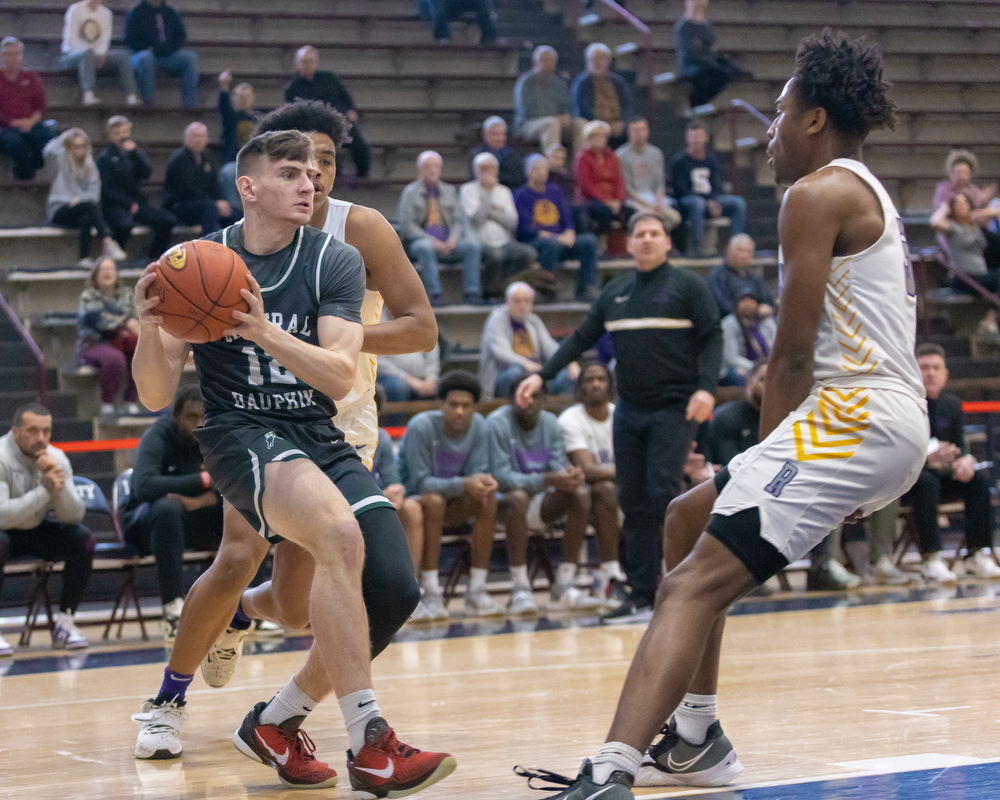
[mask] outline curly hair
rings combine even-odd
[[[269,132],[289,130],[294,130],[306,133],[314,132],[327,135],[337,146],[352,140],[349,134],[351,124],[344,115],[326,103],[312,100],[298,100],[283,105],[263,117],[257,125],[254,136]]]
[[[479,403],[482,393],[481,384],[476,376],[466,371],[456,369],[448,372],[440,379],[438,395],[441,400],[447,400],[448,394],[452,391],[464,391],[472,395],[474,403]]]
[[[844,138],[854,141],[863,141],[871,130],[887,127],[894,130],[896,119],[896,105],[888,96],[890,84],[883,80],[882,52],[878,44],[867,42],[864,37],[853,41],[842,33],[834,33],[827,27],[821,34],[808,37],[801,42],[797,50],[794,88],[798,96],[809,107],[821,107],[826,111],[833,129]]]

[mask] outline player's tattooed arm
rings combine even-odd
[[[437,343],[438,333],[436,320],[420,278],[409,260],[397,235],[385,218],[375,210],[356,205],[351,207],[347,220],[345,232],[347,240],[359,250],[371,277],[368,287],[380,292],[393,319],[379,324],[365,326],[362,351],[378,355],[398,354],[432,350]]]
[[[166,407],[173,401],[188,354],[189,344],[164,332],[160,326],[162,319],[156,312],[159,296],[146,297],[146,291],[156,278],[155,264],[151,264],[145,270],[136,285],[134,295],[135,312],[139,323],[139,337],[132,365],[132,374],[136,384],[140,401],[152,412]]]

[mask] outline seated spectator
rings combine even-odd
[[[78,335],[76,349],[79,364],[97,367],[101,397],[100,416],[111,417],[115,415],[114,400],[124,390],[124,415],[135,416],[141,413],[136,387],[131,372],[131,364],[138,338],[139,326],[135,314],[132,289],[122,285],[114,261],[105,257],[93,267],[86,286],[79,299],[77,317]]]
[[[128,50],[110,48],[113,23],[112,12],[99,0],[81,0],[68,7],[65,17],[61,53],[58,64],[61,69],[77,69],[82,96],[82,102],[86,107],[100,102],[94,93],[97,71],[107,71],[110,66],[117,72],[129,106],[139,103],[134,71]]]
[[[678,19],[674,27],[674,35],[678,75],[690,81],[689,100],[691,106],[695,107],[709,103],[735,78],[752,77],[750,73],[740,68],[725,56],[713,52],[715,37],[712,24],[706,20],[707,0],[687,0],[684,16]]]
[[[718,306],[722,316],[734,313],[737,297],[749,289],[759,304],[759,312],[762,317],[772,316],[774,300],[773,294],[765,281],[750,270],[755,254],[755,244],[752,238],[745,234],[739,234],[731,237],[722,263],[712,268],[707,279],[708,286]]]
[[[232,80],[232,72],[227,70],[218,75],[219,89],[218,106],[222,130],[221,137],[222,165],[219,170],[219,180],[223,196],[233,209],[242,209],[242,201],[236,186],[236,157],[240,149],[253,137],[255,129],[263,114],[254,108],[255,97],[252,85],[246,82],[239,83],[230,91]]]
[[[52,417],[48,409],[35,402],[16,409],[11,430],[0,439],[0,584],[3,579],[3,569],[9,559],[28,556],[64,563],[59,611],[54,615],[52,637],[55,649],[77,649],[87,647],[88,641],[74,623],[74,616],[90,576],[96,537],[81,523],[85,514],[85,505],[74,490],[72,466],[65,454],[51,445]],[[0,655],[10,655],[14,648],[0,636]]]
[[[468,231],[468,222],[462,209],[455,187],[440,180],[443,162],[441,156],[433,151],[424,151],[417,158],[418,179],[406,186],[401,195],[397,212],[401,235],[410,257],[417,260],[421,278],[432,306],[439,307],[444,303],[439,274],[439,262],[453,263],[459,261],[463,263],[463,286],[464,302],[474,304],[481,303],[480,283],[481,249],[477,239]]]
[[[626,141],[625,126],[635,116],[635,106],[631,88],[622,76],[610,70],[612,55],[610,48],[601,43],[591,43],[585,50],[586,69],[574,79],[571,90],[574,107],[573,115],[588,121],[599,120],[606,122],[609,128],[608,136],[613,147],[617,147]],[[588,138],[585,131],[582,137]]]
[[[748,287],[743,289],[737,299],[735,311],[721,319],[723,338],[723,360],[719,384],[723,386],[744,385],[751,368],[757,363],[768,360],[777,331],[777,324],[773,316],[762,317],[759,304],[752,289]]]
[[[133,226],[138,223],[148,225],[153,233],[148,255],[154,261],[169,247],[173,228],[178,222],[172,213],[152,204],[142,188],[152,173],[152,165],[147,155],[132,138],[132,124],[125,116],[113,116],[107,121],[108,144],[96,159],[101,181],[101,209],[113,237],[124,251],[131,236]]]
[[[373,459],[372,476],[381,491],[392,504],[398,515],[406,536],[409,551],[416,569],[422,552],[424,538],[423,523],[423,514],[420,503],[416,499],[407,497],[400,473],[400,464],[396,454],[391,435],[384,427],[379,427],[376,449]],[[376,387],[375,398],[377,413],[380,414],[385,401],[385,393],[380,387]],[[379,369],[383,366],[380,358]]]
[[[162,416],[142,436],[135,457],[129,497],[124,516],[125,539],[145,555],[154,554],[163,609],[164,636],[167,640],[174,639],[186,592],[183,583],[183,556],[185,549],[216,550],[221,542],[223,523],[223,503],[202,463],[202,457],[194,431],[205,424],[204,402],[199,386],[195,384],[181,388],[175,396],[171,416]]]
[[[524,139],[537,140],[543,153],[552,145],[568,141],[576,152],[582,147],[582,129],[586,120],[573,116],[572,100],[568,83],[556,70],[558,55],[552,46],[542,45],[535,48],[533,55],[533,70],[519,77],[514,89],[515,121],[515,132]]]
[[[184,131],[184,145],[173,152],[167,162],[163,193],[163,206],[187,225],[201,225],[203,236],[219,230],[232,219],[233,210],[229,203],[223,199],[219,180],[215,168],[207,155],[208,129],[202,122],[191,122]]]
[[[483,122],[483,142],[473,150],[470,156],[470,175],[475,178],[474,161],[479,154],[489,153],[496,157],[499,167],[499,183],[512,190],[524,184],[525,178],[522,159],[517,154],[507,143],[507,124],[501,117],[491,116]]]
[[[576,195],[576,183],[572,170],[566,170],[568,154],[567,149],[561,144],[553,144],[546,149],[545,154],[548,163],[549,171],[548,183],[557,186],[571,206],[574,228],[578,234],[591,232],[590,220],[585,207],[574,203]]]
[[[615,152],[621,166],[629,205],[637,211],[654,213],[663,218],[668,231],[680,224],[681,217],[675,207],[675,200],[666,196],[665,162],[662,150],[649,142],[649,125],[645,119],[635,119],[628,124],[628,143],[618,148]]]
[[[565,410],[558,418],[568,462],[582,470],[591,495],[591,520],[595,528],[601,564],[595,583],[595,593],[598,598],[608,598],[614,586],[623,593],[626,579],[618,559],[619,542],[621,534],[621,513],[619,507],[613,444],[614,380],[612,372],[602,364],[592,363],[583,367],[576,382],[575,395],[579,402]]]
[[[489,442],[490,471],[503,494],[499,513],[504,522],[512,585],[507,611],[513,615],[537,613],[537,608],[527,574],[527,543],[531,531],[542,532],[549,525],[564,519],[562,551],[563,557],[551,589],[551,606],[564,609],[593,609],[601,605],[601,601],[583,593],[574,586],[580,549],[585,540],[587,524],[591,509],[590,491],[581,468],[567,464],[561,428],[555,415],[543,409],[546,396],[544,386],[533,393],[527,408],[522,408],[513,402],[494,411],[486,419]],[[520,381],[515,379],[511,385],[511,399]]]
[[[156,72],[161,70],[181,77],[181,105],[189,108],[198,105],[199,62],[197,53],[184,47],[186,40],[186,32],[182,16],[163,0],[142,0],[125,15],[124,42],[132,52],[131,59],[143,103],[150,106],[155,102],[156,86]]]
[[[931,432],[931,447],[926,463],[915,484],[902,498],[903,505],[912,505],[919,547],[922,558],[921,573],[925,580],[941,583],[955,583],[957,575],[946,566],[940,554],[942,545],[938,522],[938,504],[960,500],[964,502],[966,558],[960,565],[961,571],[982,578],[1000,578],[1000,570],[987,548],[992,548],[994,524],[991,503],[991,481],[987,470],[977,470],[975,457],[965,452],[964,421],[961,400],[956,396],[944,392],[949,376],[943,348],[932,343],[918,345],[916,353],[926,393]]]
[[[440,346],[437,343],[431,351],[392,355],[379,355],[378,362],[377,384],[381,386],[388,401],[396,402],[434,398],[438,396],[440,369]],[[392,317],[387,309],[383,309],[381,320],[386,321]]]
[[[492,616],[502,613],[501,607],[487,591],[486,582],[494,538],[497,512],[497,482],[490,473],[488,434],[485,421],[476,409],[481,396],[481,387],[475,377],[463,371],[451,371],[443,377],[440,385],[441,409],[416,414],[407,426],[401,449],[401,470],[408,493],[417,497],[423,512],[423,545],[413,556],[421,570],[422,600],[411,619],[431,619],[446,618],[438,575],[442,535],[445,527],[456,528],[471,523],[471,569],[464,607],[466,616]]]
[[[617,221],[624,227],[634,212],[633,208],[626,205],[627,193],[620,165],[614,152],[608,145],[609,127],[607,123],[595,120],[584,126],[584,137],[587,147],[576,154],[573,171],[576,182],[575,204],[583,207],[589,220],[591,232],[604,235],[610,231],[613,223]]]
[[[509,277],[529,268],[538,258],[534,248],[513,238],[518,222],[518,214],[510,188],[498,182],[499,163],[492,153],[484,152],[474,157],[473,164],[476,180],[464,184],[460,190],[460,200],[472,234],[479,242],[482,256],[483,294],[487,300],[500,300],[504,286]]]
[[[575,299],[583,301],[591,300],[590,292],[597,279],[596,237],[591,232],[575,233],[570,206],[558,185],[549,181],[549,167],[545,156],[535,154],[526,158],[528,182],[513,193],[514,201],[518,216],[517,238],[534,248],[543,269],[557,276],[562,260],[579,259]]]
[[[53,126],[42,122],[47,103],[45,86],[38,72],[22,70],[24,46],[19,39],[9,36],[0,41],[0,59],[3,65],[0,74],[0,147],[11,160],[14,178],[21,180],[33,180],[37,171],[45,164],[43,149],[46,143],[58,133]]]
[[[993,184],[986,186],[978,186],[973,183],[973,177],[978,168],[978,159],[971,151],[964,149],[955,149],[950,152],[946,160],[945,167],[947,179],[936,184],[933,204],[936,209],[949,202],[959,193],[966,194],[973,206],[972,218],[984,229],[987,245],[984,255],[989,269],[1000,269],[1000,234],[995,230],[1000,201],[996,199],[997,186]],[[945,234],[938,232],[938,242],[943,250],[948,253],[948,245]]]
[[[314,100],[325,102],[344,115],[351,124],[349,133],[350,140],[343,147],[350,151],[358,178],[367,178],[370,170],[371,151],[358,126],[359,118],[352,96],[338,78],[331,71],[318,71],[319,55],[315,48],[307,45],[302,47],[297,51],[295,59],[295,74],[286,84],[284,90],[285,102],[292,102],[297,99]]]
[[[671,182],[684,218],[691,228],[690,253],[696,256],[703,255],[704,234],[706,217],[715,218],[726,216],[730,219],[730,235],[734,236],[744,232],[746,220],[746,203],[740,196],[721,194],[721,165],[716,154],[708,149],[708,132],[703,123],[696,121],[689,124],[686,133],[686,150],[675,155],[671,164]]]
[[[541,361],[550,357],[558,349],[558,345],[549,333],[540,317],[532,311],[535,292],[527,283],[514,282],[506,289],[506,303],[493,309],[485,323],[480,348],[479,380],[486,400],[509,395],[511,387],[524,372],[535,373],[541,369]],[[579,366],[574,362],[551,381],[550,388],[553,394],[565,394],[570,392],[579,373]]]
[[[480,44],[491,44],[497,41],[497,17],[494,0],[417,0],[417,7],[419,18],[433,22],[433,36],[441,44],[450,42],[450,22],[459,18],[464,11],[475,12],[480,30]]]
[[[102,244],[103,256],[114,261],[124,260],[127,256],[111,236],[111,231],[104,218],[101,208],[101,178],[93,158],[90,140],[86,133],[78,128],[71,128],[46,144],[43,153],[52,183],[49,190],[47,206],[48,222],[59,227],[79,229],[79,267],[93,267],[90,257],[92,230],[96,229]]]
[[[950,263],[953,268],[969,275],[984,288],[995,293],[1000,290],[1000,268],[988,269],[985,257],[987,244],[985,234],[980,224],[973,216],[974,210],[970,196],[959,192],[935,211],[930,220],[932,227],[944,235],[947,241]],[[991,307],[978,326],[977,335],[1000,339],[996,309]],[[971,293],[973,289],[956,275],[951,282],[952,288],[965,293]]]

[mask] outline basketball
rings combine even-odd
[[[243,260],[232,250],[214,241],[198,240],[183,242],[167,250],[156,263],[156,279],[147,290],[147,297],[158,295],[161,301],[152,312],[163,318],[162,327],[171,335],[191,343],[204,343],[223,338],[223,331],[239,324],[230,316],[233,309],[246,312],[250,309],[240,293],[241,289],[249,287],[249,271]]]

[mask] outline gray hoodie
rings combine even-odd
[[[16,444],[11,430],[0,439],[0,529],[30,530],[41,524],[50,508],[54,509],[56,519],[60,522],[71,524],[81,523],[85,513],[85,505],[74,490],[72,468],[65,453],[50,445],[46,451],[65,473],[65,487],[54,499],[42,485],[37,460],[25,455]]]
[[[88,156],[86,167],[75,176],[70,169],[70,157],[65,150],[65,133],[45,144],[43,151],[47,170],[52,181],[47,204],[47,215],[50,222],[58,208],[71,204],[74,200],[78,202],[89,201],[99,205],[101,190],[100,176],[92,157]]]

